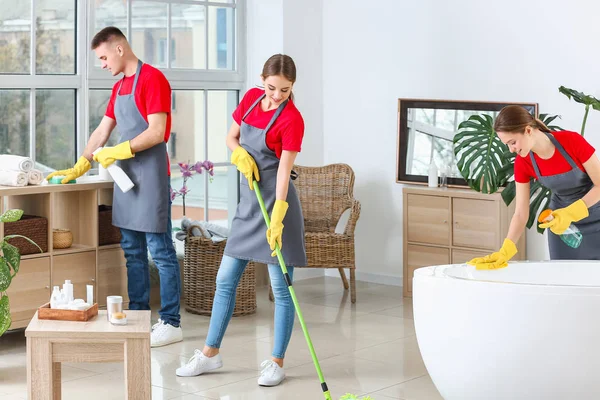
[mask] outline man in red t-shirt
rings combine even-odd
[[[123,189],[116,184],[113,191],[112,223],[121,229],[121,244],[127,261],[129,308],[133,310],[149,310],[150,283],[149,278],[148,250],[156,264],[160,275],[161,306],[159,322],[152,327],[151,347],[162,346],[183,340],[180,324],[180,282],[179,266],[171,235],[170,173],[166,144],[170,136],[171,116],[171,88],[166,78],[158,69],[143,63],[136,57],[122,32],[116,27],[107,27],[96,34],[92,41],[91,47],[101,61],[102,69],[106,69],[116,76],[123,73],[124,77],[114,85],[106,113],[100,124],[92,134],[82,155],[73,168],[53,173],[48,176],[65,175],[62,184],[79,177],[90,169],[92,159],[107,168],[118,160],[118,164],[134,184],[132,189]],[[113,147],[103,147],[118,124],[122,142]]]

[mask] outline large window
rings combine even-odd
[[[231,121],[231,114],[238,102],[239,92],[244,86],[244,41],[239,29],[244,4],[231,0],[208,1],[186,0],[99,0],[86,2],[71,0],[23,0],[10,2],[0,1],[0,152],[32,157],[44,172],[70,167],[83,151],[89,137],[104,115],[113,85],[119,79],[100,69],[100,64],[89,47],[89,41],[94,34],[106,26],[118,26],[128,38],[136,55],[144,62],[161,69],[173,88],[172,111],[172,133],[168,148],[171,161],[172,185],[175,190],[181,189],[182,179],[177,163],[209,160],[215,164],[214,176],[196,175],[188,182],[189,192],[186,196],[186,215],[194,219],[205,219],[226,224],[236,203],[237,170],[228,163],[229,155],[224,141]],[[173,219],[182,217],[181,197],[174,201]],[[107,145],[118,144],[120,140],[117,126]]]

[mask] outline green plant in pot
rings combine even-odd
[[[458,125],[458,133],[453,137],[454,153],[460,173],[472,189],[482,193],[494,193],[502,186],[507,185],[501,194],[506,205],[510,205],[516,196],[516,185],[513,178],[515,154],[511,153],[506,145],[502,143],[493,129],[493,118],[485,113],[472,116]],[[551,191],[535,180],[530,183],[530,208],[529,217],[526,227],[530,228],[537,219],[538,215],[550,201]],[[590,107],[600,111],[600,101],[595,98],[565,87],[561,86],[558,91],[586,106],[581,132],[583,136]],[[558,115],[539,114],[539,119],[552,131],[564,130],[562,128],[552,124]],[[542,229],[535,224],[539,233],[544,233]]]
[[[42,253],[42,249],[38,245],[30,239],[21,235],[7,235],[0,243],[0,248],[2,252],[0,256],[0,337],[11,327],[10,307],[9,298],[6,292],[19,270],[21,256],[18,248],[6,242],[13,238],[19,237],[27,240],[38,247]],[[0,222],[14,222],[19,220],[23,214],[23,210],[13,209],[7,211],[0,216]]]

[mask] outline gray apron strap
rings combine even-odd
[[[242,118],[242,122],[247,116],[254,108],[266,95],[267,94],[262,94],[249,108],[246,112]]]
[[[579,168],[573,159],[566,151],[557,139],[552,135],[546,132],[544,132],[546,136],[550,139],[560,153],[566,160],[572,168]],[[530,158],[535,171],[538,178],[542,176],[540,172],[536,161],[532,151],[530,151]]]
[[[134,79],[134,81],[132,89],[131,94],[135,94],[135,90],[137,86],[138,79],[143,63],[142,61],[138,59],[138,62]],[[116,95],[119,96],[123,81],[125,78],[124,76],[120,81],[118,89]]]
[[[286,100],[279,106],[268,124],[264,131],[265,133],[265,135],[274,123],[283,110],[287,104],[288,100]]]

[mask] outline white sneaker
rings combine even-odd
[[[264,369],[261,371],[261,375],[258,380],[258,384],[261,386],[275,386],[281,383],[285,378],[285,374],[284,369],[275,362],[271,360],[266,360],[261,363],[261,367]]]
[[[151,347],[158,347],[163,346],[177,342],[183,341],[183,336],[181,327],[175,327],[162,321],[160,318],[157,323],[152,326],[151,339]]]
[[[188,377],[200,375],[206,372],[212,371],[222,367],[222,361],[221,356],[222,355],[218,354],[212,357],[208,357],[201,352],[203,351],[196,349],[193,356],[189,359],[188,363],[181,367],[176,370],[176,376]]]

